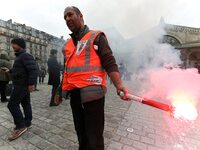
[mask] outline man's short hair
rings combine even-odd
[[[24,39],[22,38],[14,38],[11,40],[11,44],[16,44],[22,48],[25,49],[26,48],[26,44]]]
[[[78,10],[80,9],[75,6],[69,6],[64,9],[66,10],[68,8],[72,8],[75,12],[77,15],[82,14],[80,10]],[[66,16],[64,16],[64,19],[66,19]]]
[[[71,6],[77,14],[81,14],[81,11],[79,10],[80,9],[74,6]]]

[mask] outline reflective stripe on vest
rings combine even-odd
[[[101,71],[105,70],[101,67],[97,66],[80,66],[76,67],[66,68],[66,71],[69,72],[81,72],[96,71]]]

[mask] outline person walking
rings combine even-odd
[[[52,106],[56,106],[58,105],[54,103],[54,99],[56,92],[57,88],[59,87],[60,81],[60,66],[57,60],[57,50],[53,49],[50,52],[50,56],[47,62],[48,67],[48,71],[49,75],[48,85],[52,85],[51,98],[49,106],[51,107]]]
[[[0,54],[0,90],[1,98],[1,102],[8,102],[8,99],[6,97],[6,85],[9,83],[10,79],[10,74],[7,72],[3,71],[4,66],[5,67],[9,69],[11,68],[11,64],[10,59],[7,52],[3,51]]]
[[[118,96],[120,92],[124,92],[124,96],[121,96],[122,99],[127,100],[127,96],[128,90],[124,86],[120,78],[120,74],[116,62],[104,33],[100,31],[90,30],[87,25],[84,24],[83,16],[81,12],[78,8],[74,6],[70,6],[65,9],[64,14],[64,18],[66,22],[67,26],[72,33],[70,34],[71,38],[67,40],[65,47],[64,46],[66,60],[65,67],[64,75],[62,85],[62,92],[68,94],[63,94],[63,96],[67,96],[70,92],[70,103],[72,110],[74,124],[79,144],[79,150],[104,150],[104,140],[103,136],[104,126],[104,108],[106,89],[106,73],[108,74],[113,83],[116,88]],[[55,103],[60,104],[59,99],[55,99]]]
[[[39,83],[42,84],[44,83],[44,79],[46,75],[46,70],[44,66],[41,66],[40,70],[39,71]]]
[[[32,109],[30,99],[30,92],[34,91],[34,86],[36,82],[38,74],[38,70],[34,58],[31,54],[27,53],[25,49],[26,48],[26,44],[23,38],[15,38],[11,40],[11,45],[14,50],[16,57],[12,68],[10,71],[8,68],[4,68],[5,72],[10,72],[11,74],[13,84],[13,88],[8,106],[7,106],[14,120],[15,127],[11,134],[8,138],[8,140],[12,141],[19,137],[25,132],[27,131],[27,128],[30,128],[32,119]],[[23,115],[21,110],[20,107],[20,103],[23,109],[24,115]]]

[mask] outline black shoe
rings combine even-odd
[[[33,90],[36,91],[40,91],[37,89]]]

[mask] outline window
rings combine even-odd
[[[20,26],[18,26],[18,31],[21,32],[22,32],[22,27]]]
[[[10,43],[10,39],[11,38],[7,37],[7,43],[11,44]]]
[[[6,25],[4,21],[2,20],[0,20],[0,26],[5,27]]]
[[[30,43],[28,42],[26,42],[27,47],[30,47]]]
[[[35,30],[32,30],[32,36],[36,36]]]

